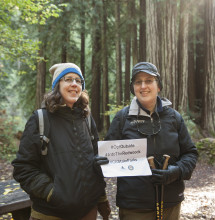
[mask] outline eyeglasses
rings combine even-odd
[[[74,82],[75,80],[76,84],[80,85],[84,84],[84,80],[79,78],[76,78],[65,76],[61,78],[67,83],[70,84]]]
[[[154,81],[158,81],[155,79],[153,80],[144,80],[146,81],[138,80],[134,81],[133,84],[137,86],[141,86],[143,82],[144,83],[146,84],[144,85],[151,85]]]

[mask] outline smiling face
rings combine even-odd
[[[156,107],[157,96],[160,91],[159,87],[158,86],[157,79],[153,76],[149,74],[143,72],[139,72],[135,77],[134,82],[133,80],[134,91],[135,95],[143,107],[147,109],[151,112],[154,111],[155,105]]]
[[[81,80],[81,79],[77,74],[73,73],[69,73],[65,75],[64,78],[61,79],[59,85],[59,89],[65,104],[69,107],[72,108],[74,104],[79,98],[81,95],[82,89],[82,85],[78,83],[74,80],[66,80],[65,82],[65,79],[70,78],[77,79]]]

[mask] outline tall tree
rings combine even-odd
[[[98,131],[101,131],[102,127],[100,113],[100,97],[101,71],[101,64],[100,60],[101,50],[101,34],[100,11],[100,7],[95,0],[92,0],[92,6],[94,10],[92,18],[92,23],[93,27],[92,34],[92,74],[91,98],[92,96],[91,103],[91,111],[98,129]]]
[[[38,25],[38,37],[40,42],[38,54],[39,58],[39,60],[37,64],[37,70],[36,89],[36,108],[40,108],[44,97],[46,84],[46,65],[45,56],[47,40],[46,41],[47,37],[47,25]]]
[[[189,29],[188,38],[188,61],[188,80],[189,84],[188,89],[188,95],[189,109],[194,112],[196,110],[195,106],[197,97],[196,96],[196,83],[195,64],[195,43],[194,45],[195,39],[195,29],[194,14],[196,13],[196,9],[193,4],[195,3],[196,5],[196,0],[192,1],[192,4],[190,4],[189,8],[190,12],[189,15],[188,27],[189,25],[188,31]]]
[[[151,62],[157,66],[159,68],[158,63],[159,65],[159,52],[158,54],[159,50],[160,47],[158,39],[158,32],[157,17],[156,5],[157,3],[153,1],[149,1],[147,2],[146,17],[146,22],[147,22],[146,26],[146,30],[147,36],[146,35],[147,43],[147,51],[146,60]],[[159,34],[160,36],[162,33]],[[160,7],[159,10],[161,10]],[[158,18],[158,19],[162,19],[160,18]]]
[[[130,34],[131,26],[129,18],[131,13],[131,1],[129,0],[127,0],[127,13],[128,17],[126,25],[126,32],[127,32],[126,36],[126,40],[125,45],[126,43],[125,50],[125,76],[124,93],[124,103],[127,103],[130,99],[130,89],[127,88],[129,88],[130,80],[130,72],[131,54],[131,36]]]
[[[132,50],[132,55],[133,67],[138,61],[138,50],[137,33],[137,29],[136,14],[136,10],[135,1],[132,1],[130,2],[131,6],[131,22],[132,20],[131,29],[131,34]]]
[[[211,134],[215,132],[215,111],[214,113],[215,105],[215,97],[214,93],[215,89],[215,73],[214,75],[215,69],[215,10],[215,4],[213,0],[205,0],[205,26],[204,24],[205,29],[204,34],[205,32],[204,39],[204,62],[205,76],[204,85],[202,89],[203,91],[203,96],[202,123],[202,127],[211,133]]]
[[[45,44],[43,41],[42,43],[39,50],[39,57],[44,57],[44,58],[39,61],[37,65],[37,70],[36,93],[36,108],[40,108],[42,103],[45,92],[46,78],[46,65],[44,54],[45,48]]]
[[[179,27],[178,50],[178,101],[177,106],[181,106],[179,108],[185,112],[187,111],[188,103],[188,4],[186,0],[181,0],[180,3],[179,23]]]
[[[204,76],[205,71],[204,70],[204,29],[204,25],[202,25],[204,22],[204,0],[199,0],[198,4],[195,4],[196,8],[197,6],[197,11],[196,15],[199,21],[197,22],[196,27],[196,40],[195,38],[196,46],[195,54],[196,56],[196,78],[198,79],[196,82],[196,87],[199,88],[203,88]],[[202,108],[202,105],[203,93],[201,89],[197,89],[196,91],[197,99],[197,107]]]
[[[82,7],[80,19],[81,21],[81,51],[80,66],[81,69],[84,77],[85,77],[85,4],[83,0],[81,0],[81,3]]]
[[[108,103],[109,105],[108,87],[108,59],[107,40],[106,34],[107,26],[107,11],[106,13],[107,4],[106,0],[103,0],[103,8],[102,13],[103,11],[102,18],[102,55],[103,73],[103,81],[102,86],[103,84],[102,90],[102,94],[103,100],[102,98],[103,104],[103,113],[104,113],[109,110]],[[107,131],[110,125],[109,116],[103,114],[103,128],[106,132]]]
[[[66,63],[67,62],[68,54],[68,47],[70,39],[70,27],[69,29],[70,25],[70,11],[68,10],[64,10],[62,15],[61,18],[63,21],[64,25],[61,26],[62,30],[61,35],[61,45],[62,49],[61,54],[61,61],[62,63]]]
[[[140,0],[140,5],[139,22],[139,56],[138,60],[139,62],[143,61],[146,61],[146,0]]]
[[[171,100],[174,108],[177,108],[178,89],[177,84],[178,77],[177,76],[177,50],[178,52],[177,45],[178,41],[177,30],[177,20],[178,16],[177,1],[168,0],[164,1],[160,1],[157,9],[159,12],[159,17],[156,19],[161,19],[160,23],[162,32],[159,33],[159,48],[161,51],[159,52],[160,56],[159,55],[160,65],[159,70],[161,74],[164,86],[162,94],[166,97]]]
[[[120,31],[120,0],[115,0],[115,15],[116,33],[115,39],[116,49],[116,103],[117,105],[121,105],[122,103],[122,76],[121,53],[121,48]]]

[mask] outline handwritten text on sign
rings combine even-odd
[[[106,177],[132,176],[140,176],[151,175],[151,171],[146,157],[147,147],[147,140],[145,139],[132,139],[128,140],[124,140],[104,141],[99,141],[98,143],[99,151],[99,155],[107,157],[109,160],[109,164],[100,166],[102,167],[103,175]]]

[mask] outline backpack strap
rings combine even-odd
[[[90,137],[91,137],[91,141],[95,140],[94,139],[94,136],[91,131],[91,116],[90,113],[87,117],[86,119],[85,117],[85,121]]]
[[[128,114],[130,106],[128,106],[124,107],[121,111],[120,118],[120,128],[121,138],[122,136],[122,131],[125,124],[126,117]]]
[[[91,119],[91,115],[87,115],[89,116],[86,118],[85,117],[85,121],[90,137],[91,137],[91,141],[93,149],[94,155],[97,155],[98,153],[97,137],[96,139],[94,135],[92,132],[92,125],[91,127],[92,122]]]
[[[42,146],[41,147],[41,154],[43,155],[47,155],[48,149],[48,144],[50,139],[47,137],[49,134],[50,124],[49,126],[49,121],[47,113],[47,110],[45,109],[38,109],[37,112],[38,113],[39,127],[40,138]]]

